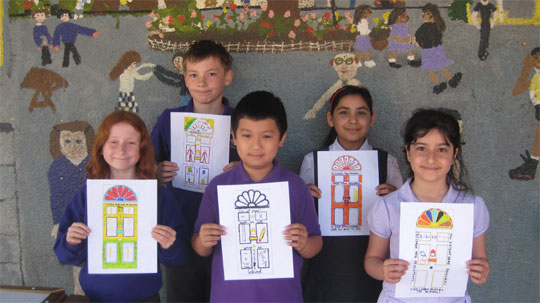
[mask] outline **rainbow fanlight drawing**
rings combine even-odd
[[[450,229],[453,227],[453,223],[451,217],[444,211],[440,209],[433,208],[423,212],[418,218],[417,223],[417,227],[430,228],[446,228]]]

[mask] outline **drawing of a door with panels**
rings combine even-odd
[[[185,141],[185,182],[188,184],[207,185],[210,179],[211,152],[211,148],[214,131],[214,119],[207,119],[191,117],[185,117],[184,121]]]
[[[107,190],[103,199],[104,232],[103,239],[103,269],[114,269],[137,268],[137,227],[138,205],[137,196],[133,190],[126,186],[122,185],[116,185]]]
[[[452,233],[453,223],[452,219],[448,213],[440,209],[433,208],[422,212],[417,220],[416,245],[417,248],[415,262],[415,267],[414,288],[428,288],[440,291],[444,290],[446,283],[451,256],[450,251],[452,247]]]
[[[331,167],[331,226],[332,230],[343,227],[350,229],[355,229],[362,225],[362,168],[360,163],[355,157],[344,155],[335,160]]]

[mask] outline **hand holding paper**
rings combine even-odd
[[[164,162],[160,162],[157,166],[156,172],[156,176],[160,183],[167,183],[172,181],[177,174],[177,172],[179,169],[177,164],[173,162],[167,161],[162,161]]]
[[[202,224],[199,234],[200,242],[204,248],[211,248],[216,245],[221,238],[221,236],[226,234],[225,227],[217,224],[212,223]]]
[[[66,235],[66,240],[69,244],[74,245],[81,244],[82,240],[87,239],[90,232],[90,229],[84,223],[78,222],[74,222],[68,229],[68,231]]]
[[[386,259],[383,263],[383,269],[384,281],[391,283],[396,283],[400,281],[402,276],[405,274],[409,266],[409,262],[403,260],[397,259]]]
[[[314,184],[309,184],[307,185],[309,189],[312,196],[313,197],[317,199],[320,199],[322,194],[322,191]]]
[[[170,227],[169,226],[161,225],[157,225],[153,228],[152,233],[152,238],[156,240],[161,246],[163,249],[167,249],[171,247],[174,243],[176,239],[176,231]]]
[[[466,263],[467,265],[468,273],[471,278],[471,281],[475,283],[476,284],[482,284],[486,283],[487,279],[487,277],[490,271],[490,267],[489,263],[487,259],[480,258],[476,258],[471,260]]]

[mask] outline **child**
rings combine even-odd
[[[158,163],[157,174],[158,180],[162,183],[167,183],[183,213],[187,222],[186,241],[190,240],[193,233],[193,228],[199,209],[202,197],[202,193],[175,188],[170,183],[176,175],[179,169],[177,163],[171,162],[171,140],[170,117],[172,112],[189,112],[209,114],[231,115],[233,111],[228,100],[223,96],[224,88],[230,84],[233,78],[232,65],[232,57],[222,45],[208,40],[202,40],[193,44],[186,53],[183,61],[184,67],[185,83],[192,97],[188,105],[166,110],[160,115],[151,135],[155,153],[155,158]],[[207,258],[202,258],[193,251],[189,242],[185,242],[188,248],[186,264],[167,270],[167,297],[169,301],[196,302],[209,301],[210,288],[211,260]],[[230,149],[230,160],[237,159],[236,150]],[[226,169],[231,167],[226,165]]]
[[[433,94],[439,94],[447,88],[447,82],[440,82],[434,70],[440,70],[442,74],[448,81],[448,85],[453,88],[457,87],[462,77],[462,73],[458,72],[453,75],[448,71],[447,66],[454,62],[445,56],[445,50],[442,44],[442,37],[446,27],[445,23],[440,14],[439,7],[433,3],[428,3],[422,7],[424,22],[415,33],[416,42],[422,49],[422,62],[421,66],[423,70],[427,71],[431,79],[435,85],[433,88]]]
[[[60,48],[60,42],[64,42],[64,48],[63,67],[68,67],[70,59],[69,58],[69,53],[72,52],[74,61],[78,66],[81,62],[81,58],[75,45],[76,39],[79,34],[95,37],[100,33],[94,29],[82,26],[69,22],[70,18],[70,12],[64,9],[60,9],[58,12],[58,17],[63,22],[56,26],[53,37],[52,44],[57,52]]]
[[[123,54],[111,71],[109,76],[111,81],[114,81],[120,77],[120,82],[118,102],[114,110],[121,109],[119,110],[130,111],[138,114],[138,104],[135,100],[134,92],[134,86],[135,80],[145,81],[152,77],[153,73],[152,70],[144,74],[139,74],[139,70],[143,68],[152,68],[156,65],[149,63],[144,63],[137,67],[137,63],[141,62],[140,54],[136,51],[128,51]]]
[[[356,24],[356,29],[359,34],[353,46],[356,51],[358,51],[358,60],[360,61],[364,58],[364,65],[369,68],[373,67],[377,64],[369,58],[371,58],[370,50],[372,49],[371,43],[369,35],[371,31],[369,28],[368,20],[372,15],[371,9],[369,5],[360,5],[356,7],[354,15],[354,24]],[[363,64],[359,63],[360,67]]]
[[[302,257],[311,258],[320,251],[322,244],[319,226],[309,191],[304,182],[296,175],[280,167],[275,157],[286,137],[287,123],[285,110],[281,100],[269,92],[257,91],[246,95],[238,104],[232,116],[232,134],[242,163],[214,178],[205,191],[196,223],[192,243],[194,250],[203,257],[213,254],[211,296],[212,302],[250,302],[261,301],[302,302],[300,275]],[[293,248],[294,278],[255,280],[224,281],[223,263],[220,236],[225,234],[224,226],[219,225],[217,195],[217,185],[248,184],[287,181],[289,185],[290,208],[292,224],[288,226],[284,232],[285,238]]]
[[[414,59],[414,53],[412,50],[412,37],[407,22],[410,20],[405,8],[400,7],[393,9],[388,18],[388,25],[391,25],[391,31],[388,39],[390,52],[389,55],[389,66],[393,68],[401,68],[400,64],[396,63],[397,53],[407,51],[407,57],[408,65],[415,67],[419,67],[421,63],[417,60]]]
[[[304,288],[304,294],[306,301],[375,301],[381,289],[381,284],[367,275],[363,267],[363,257],[367,248],[368,236],[323,237],[324,244],[321,253],[310,260],[304,271],[306,278]],[[367,137],[370,129],[375,123],[375,113],[373,109],[373,100],[367,88],[354,86],[346,86],[334,92],[330,102],[330,110],[327,114],[328,123],[331,128],[323,150],[337,151],[350,150],[371,150],[375,149],[369,144]],[[386,195],[402,185],[402,181],[397,159],[383,150],[377,149],[379,160],[379,185],[375,188],[380,196]],[[306,154],[304,158],[299,175],[307,183],[313,197],[318,200],[321,196],[321,191],[317,186],[317,151]]]
[[[80,282],[85,293],[93,301],[124,301],[145,300],[149,302],[160,301],[159,292],[162,285],[161,271],[158,265],[158,272],[153,274],[89,274],[87,262],[87,239],[90,232],[87,223],[87,190],[85,184],[73,198],[67,207],[60,221],[57,237],[54,247],[55,252],[61,264],[81,265]],[[104,118],[98,131],[92,151],[91,158],[86,168],[90,179],[155,179],[153,152],[150,138],[143,121],[136,114],[122,111],[115,111]],[[152,236],[158,243],[158,259],[164,266],[173,266],[183,263],[185,256],[185,249],[183,235],[183,219],[170,192],[165,188],[160,187],[158,193],[158,224],[152,229]]]
[[[458,122],[450,115],[441,110],[421,109],[414,113],[406,125],[404,131],[405,155],[410,166],[409,173],[409,180],[397,191],[378,200],[372,209],[368,218],[368,224],[370,228],[369,245],[365,258],[365,267],[368,274],[379,280],[384,280],[383,289],[379,297],[379,302],[398,301],[394,296],[395,292],[395,285],[405,273],[409,265],[407,261],[398,259],[399,241],[400,202],[430,202],[453,203],[469,203],[474,204],[474,223],[472,260],[468,261],[466,265],[469,275],[474,283],[481,284],[485,283],[490,270],[485,244],[487,231],[489,224],[489,215],[483,199],[468,193],[468,187],[463,181],[463,165],[460,158],[461,140]],[[452,297],[442,298],[400,298],[399,302],[471,302],[469,295],[465,292],[465,297],[459,298]],[[390,257],[387,255],[390,247]]]
[[[487,50],[489,46],[489,42],[490,32],[491,28],[495,25],[495,21],[497,17],[497,10],[496,6],[489,2],[489,0],[480,0],[473,9],[472,16],[472,22],[479,31],[480,29],[480,40],[478,52],[478,56],[480,60],[485,61],[490,53]],[[481,17],[481,24],[478,23],[478,13]]]
[[[52,48],[52,38],[48,30],[47,26],[43,25],[43,23],[49,15],[49,10],[45,9],[39,9],[32,11],[32,17],[35,19],[36,23],[33,29],[33,35],[34,41],[38,51],[41,51],[42,66],[52,63],[51,56],[49,48]]]

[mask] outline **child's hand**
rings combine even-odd
[[[37,50],[40,51],[41,49],[41,47],[37,47]]]
[[[385,259],[383,265],[383,269],[384,281],[394,284],[400,281],[402,276],[405,274],[408,268],[409,264],[407,261],[398,259]]]
[[[59,51],[60,49],[60,47],[58,46],[56,46],[54,47],[55,51]]]
[[[179,169],[177,164],[173,162],[167,161],[163,161],[158,164],[156,170],[156,176],[160,183],[167,183],[173,180],[177,173],[176,173]]]
[[[99,31],[98,33],[97,31],[92,34],[93,37],[97,37],[99,35]]]
[[[68,231],[66,235],[66,240],[69,244],[74,245],[81,244],[82,240],[87,239],[88,236],[90,232],[90,229],[84,223],[78,222],[74,222],[68,229]]]
[[[240,161],[234,161],[229,163],[223,168],[223,170],[224,172],[229,170],[240,164]]]
[[[288,225],[283,233],[285,236],[288,245],[294,247],[298,252],[302,252],[305,249],[307,245],[308,233],[305,226],[300,223],[293,223],[295,224]]]
[[[321,190],[315,185],[313,184],[309,184],[307,185],[309,189],[312,196],[317,199],[320,199],[322,194]]]
[[[476,258],[466,262],[466,266],[468,270],[468,273],[471,278],[471,281],[477,284],[482,284],[486,283],[488,275],[490,271],[490,266],[488,260],[480,258]]]
[[[380,184],[375,188],[376,190],[376,194],[379,196],[384,196],[396,190],[397,188],[392,185],[388,184]]]
[[[163,249],[167,249],[171,247],[174,243],[176,239],[176,231],[170,227],[169,226],[161,225],[156,225],[152,230],[151,235],[152,233],[152,238],[156,240],[161,246]]]
[[[211,248],[216,245],[221,238],[221,236],[226,234],[225,227],[217,224],[212,223],[202,224],[199,233],[199,237],[203,247],[207,248]]]

